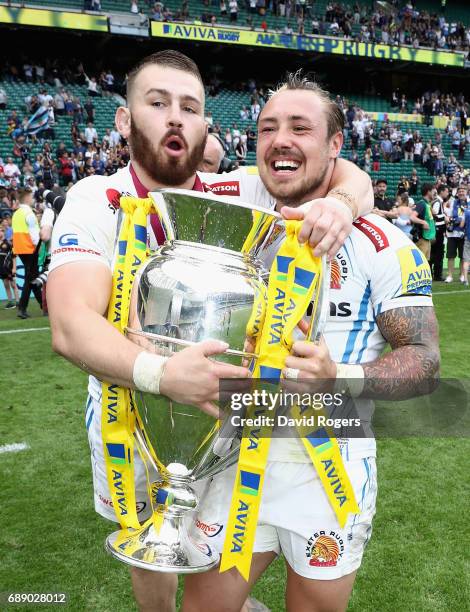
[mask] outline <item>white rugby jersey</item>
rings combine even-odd
[[[118,224],[119,198],[123,195],[147,197],[148,190],[142,185],[130,164],[110,176],[92,176],[81,180],[72,187],[67,194],[66,202],[54,226],[51,242],[51,259],[50,270],[71,262],[90,261],[102,262],[112,270]],[[221,175],[210,173],[197,173],[193,190],[223,196],[230,196],[263,207],[271,207],[275,204],[261,182],[256,167],[244,167],[235,171]],[[164,241],[164,234],[156,215],[150,215],[148,223],[148,239],[150,247],[155,248]],[[88,389],[90,394],[97,402],[101,402],[101,384],[95,377],[90,376]]]

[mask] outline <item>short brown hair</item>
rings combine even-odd
[[[339,105],[331,98],[330,94],[317,83],[302,74],[302,69],[294,73],[287,73],[285,81],[278,85],[276,89],[270,91],[270,98],[283,91],[292,90],[301,90],[310,91],[318,96],[324,104],[327,117],[327,134],[328,138],[333,137],[336,133],[344,131],[345,120],[343,112]]]
[[[187,56],[176,50],[164,50],[152,54],[144,58],[137,63],[128,74],[126,90],[127,98],[129,98],[135,79],[142,69],[149,65],[157,65],[183,71],[191,74],[197,78],[203,86],[201,74],[195,62]]]
[[[25,198],[26,196],[32,194],[32,190],[31,188],[26,186],[27,187],[18,188],[17,193],[18,199],[21,203]]]

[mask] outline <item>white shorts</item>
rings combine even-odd
[[[312,579],[331,580],[347,575],[359,568],[365,547],[371,535],[377,489],[375,458],[368,458],[345,461],[345,466],[350,477],[361,512],[357,515],[350,515],[344,529],[340,527],[313,466],[305,463],[271,462],[267,466],[254,547],[254,552],[269,552],[282,553],[293,570],[301,576]],[[201,541],[211,543],[218,552],[222,553],[236,466],[215,476],[203,498],[192,529],[194,537]]]
[[[91,453],[94,493],[94,502],[96,512],[108,520],[118,522],[114,511],[108,482],[104,457],[101,430],[101,404],[89,396],[87,402],[85,419]],[[137,513],[140,523],[151,516],[151,507],[147,491],[146,469],[136,449],[134,455],[134,478],[136,485],[136,501]],[[149,473],[151,483],[158,479],[157,472],[151,467]]]

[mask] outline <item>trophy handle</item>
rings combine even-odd
[[[318,305],[312,317],[306,339],[316,344],[320,342],[321,336],[324,330],[329,313],[329,298],[330,286],[331,266],[324,255],[322,258],[322,271],[320,283],[316,290],[318,297]]]

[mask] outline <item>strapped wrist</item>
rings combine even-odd
[[[163,377],[165,366],[169,358],[143,351],[137,357],[134,363],[133,370],[133,381],[136,388],[141,391],[156,394],[160,394],[160,382]]]
[[[364,370],[362,366],[358,364],[350,364],[336,363],[337,370],[335,386],[335,392],[344,393],[348,392],[349,397],[358,398],[361,395],[364,388]]]

